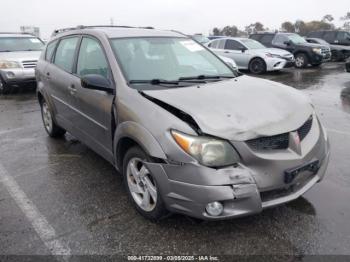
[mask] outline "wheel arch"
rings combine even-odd
[[[148,130],[139,124],[135,122],[128,121],[118,125],[114,137],[114,147],[115,165],[118,170],[122,170],[123,160],[126,153],[130,148],[134,146],[138,146],[145,151],[146,154],[155,159],[163,160],[167,158],[163,150],[158,142]]]

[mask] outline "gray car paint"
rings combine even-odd
[[[144,91],[144,94],[169,104],[192,116],[198,124],[202,132],[230,141],[241,157],[240,165],[216,169],[203,166],[179,147],[169,132],[173,129],[192,135],[198,135],[197,131],[186,122],[155,103],[136,90],[129,87],[115,58],[109,42],[109,38],[124,37],[154,37],[158,36],[185,37],[175,32],[146,29],[135,29],[97,28],[76,30],[59,34],[52,39],[73,35],[89,35],[97,38],[105,50],[115,85],[114,95],[103,91],[86,90],[79,86],[79,78],[60,69],[41,58],[37,67],[38,95],[44,97],[51,106],[55,121],[114,165],[120,171],[123,157],[118,150],[126,139],[132,139],[151,156],[161,160],[154,163],[145,163],[157,182],[162,197],[169,211],[182,213],[203,219],[223,219],[260,212],[264,208],[288,202],[298,197],[316,183],[322,180],[328,163],[329,155],[328,137],[315,115],[312,129],[306,138],[297,146],[291,143],[288,149],[262,152],[255,152],[246,145],[245,140],[262,136],[269,136],[293,131],[300,127],[313,112],[313,108],[307,98],[294,89],[268,81],[245,76],[231,80],[191,87],[170,90]],[[314,176],[307,172],[293,182],[296,186],[300,184],[297,191],[265,203],[259,194],[264,191],[287,188],[282,179],[284,170],[301,165],[313,159],[319,159],[322,163],[319,172]],[[63,84],[60,88],[66,103],[75,116],[71,119],[60,117],[61,109],[53,102],[52,83],[52,76],[61,77]],[[218,217],[210,217],[205,211],[206,204],[214,201],[223,201],[225,207],[223,215]],[[84,107],[76,92],[71,93],[67,87],[75,82],[82,93],[86,92],[86,103]],[[104,126],[104,133],[99,131],[94,125]],[[108,121],[116,123],[115,131],[112,124],[108,125]],[[49,72],[51,79],[46,78]]]

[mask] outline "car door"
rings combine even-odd
[[[235,40],[231,39],[227,39],[224,46],[224,56],[231,58],[235,61],[239,69],[247,69],[248,67],[249,62],[250,58],[249,50],[243,45],[239,42]]]
[[[350,44],[350,33],[344,31],[340,31],[339,33],[338,31],[335,42],[340,45],[345,45],[349,46]]]
[[[80,135],[83,141],[108,160],[113,161],[112,138],[112,106],[115,95],[109,92],[83,88],[81,84],[81,78],[87,75],[101,75],[110,81],[111,85],[114,89],[114,84],[108,60],[103,47],[99,40],[90,36],[83,36],[81,42],[77,57],[75,75],[75,80],[73,81],[74,91],[72,94],[75,106],[74,121],[79,129]]]
[[[72,119],[74,111],[74,101],[72,100],[69,88],[75,77],[72,73],[73,71],[74,59],[80,38],[80,36],[68,36],[70,37],[65,37],[60,40],[54,54],[53,62],[48,65],[45,72],[47,80],[47,84],[48,92],[52,101],[55,113],[55,118],[59,125],[71,132],[73,124]]]
[[[276,34],[275,38],[274,38],[272,43],[274,47],[283,49],[288,51],[292,53],[294,53],[295,50],[294,45],[286,35],[282,34]],[[289,42],[289,44],[288,45],[285,43]]]

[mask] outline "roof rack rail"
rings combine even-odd
[[[54,36],[61,33],[74,30],[84,29],[101,28],[127,28],[150,29],[154,29],[154,27],[146,26],[148,27],[138,27],[119,25],[93,25],[89,26],[79,25],[78,26],[69,28],[56,29],[52,34],[52,36]]]

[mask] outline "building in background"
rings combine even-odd
[[[20,31],[24,33],[28,33],[34,35],[38,37],[40,37],[40,29],[39,27],[29,26],[21,26],[20,29]]]

